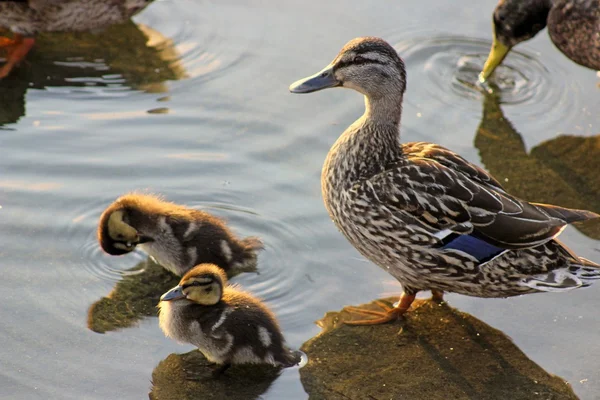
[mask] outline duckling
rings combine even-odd
[[[179,342],[193,344],[202,352],[209,361],[221,366],[213,372],[218,376],[233,364],[269,364],[282,367],[290,367],[300,363],[300,353],[288,349],[274,315],[260,300],[234,286],[227,286],[227,277],[221,269],[211,264],[201,264],[186,273],[178,285],[161,296],[159,306],[159,325],[167,337],[172,338]]]
[[[570,59],[578,64],[596,70],[600,70],[600,0],[500,0],[493,14],[493,22],[494,36],[492,48],[479,78],[481,82],[486,81],[496,68],[504,59],[512,47],[521,42],[532,38],[547,25],[551,39],[557,48]]]
[[[399,131],[406,80],[405,64],[391,45],[379,38],[365,37],[348,42],[331,63],[317,74],[293,83],[290,87],[292,93],[308,93],[332,87],[348,87],[365,95],[365,113],[342,134],[331,148],[323,166],[321,183],[324,202],[331,218],[339,229],[359,252],[392,275],[402,284],[403,292],[397,307],[381,304],[383,311],[354,310],[378,318],[355,321],[350,324],[375,324],[393,321],[408,310],[419,290],[432,290],[435,298],[440,301],[444,291],[479,297],[504,297],[552,291],[560,292],[587,286],[600,277],[600,265],[577,256],[557,239],[567,224],[599,217],[594,212],[528,202],[507,193],[498,181],[485,171],[450,150],[435,144],[422,142],[400,143]]]
[[[5,47],[8,51],[7,61],[0,70],[0,79],[8,75],[17,64],[23,60],[35,43],[35,35],[42,32],[89,31],[103,28],[113,24],[125,21],[146,7],[153,0],[2,0],[0,4],[0,28],[10,29],[14,34],[14,39],[0,37],[0,48]]]
[[[256,270],[257,258],[256,251],[263,248],[262,242],[256,237],[237,239],[222,219],[205,212],[189,208],[165,201],[154,195],[135,193],[129,193],[119,198],[104,211],[100,218],[97,234],[100,245],[105,252],[112,255],[121,255],[129,253],[137,247],[149,254],[159,264],[176,275],[181,276],[193,267],[201,263],[215,263],[231,276],[241,272],[251,272]]]

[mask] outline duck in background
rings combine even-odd
[[[153,0],[5,0],[0,2],[0,27],[12,31],[14,38],[0,37],[0,47],[6,50],[7,55],[5,64],[0,68],[0,79],[6,77],[18,63],[22,61],[35,43],[35,35],[41,32],[66,32],[87,31],[101,29],[113,24],[124,22],[146,7]]]
[[[180,277],[196,265],[203,263],[216,264],[230,276],[243,272],[255,272],[257,264],[257,251],[263,248],[262,242],[256,237],[237,239],[223,220],[208,213],[168,202],[150,194],[130,193],[119,198],[104,211],[100,218],[97,234],[100,245],[104,251],[111,255],[123,255],[131,252],[138,246],[166,269]]]
[[[576,63],[591,69],[600,70],[600,0],[500,0],[493,14],[493,43],[487,60],[479,77],[480,82],[485,82],[493,72],[502,62],[512,47],[535,36],[542,29],[547,26],[552,41],[563,54]]]
[[[289,367],[299,364],[301,359],[300,353],[287,348],[275,316],[260,300],[234,286],[227,286],[227,277],[221,268],[211,264],[201,264],[186,273],[178,285],[170,290],[161,297],[159,305],[159,324],[165,335],[183,343],[189,343],[197,347],[209,361],[220,365],[212,374],[217,377],[234,364],[268,364],[280,367]]]
[[[551,291],[563,291],[587,286],[600,277],[600,265],[577,256],[557,239],[567,224],[600,217],[593,212],[527,202],[507,193],[498,181],[485,171],[453,152],[436,144],[421,142],[401,144],[399,134],[403,98],[406,87],[406,73],[404,63],[392,46],[380,38],[366,37],[355,39],[346,44],[330,64],[314,75],[290,85],[291,93],[308,93],[332,87],[348,87],[365,95],[365,113],[342,134],[331,148],[323,166],[321,184],[324,201],[330,216],[339,229],[359,252],[395,277],[403,285],[403,293],[396,307],[381,303],[383,311],[353,310],[377,318],[348,322],[355,325],[379,324],[393,321],[408,310],[419,290],[432,290],[439,301],[444,291],[479,297],[504,297]]]

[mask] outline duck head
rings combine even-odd
[[[489,54],[479,78],[480,82],[486,81],[499,64],[500,65],[512,47],[523,41],[530,39],[534,36],[546,26],[547,17],[551,7],[551,0],[501,0],[495,9],[493,15],[493,43]]]
[[[352,40],[346,44],[332,62],[323,69],[312,76],[294,82],[289,89],[292,93],[308,93],[332,87],[344,87],[353,89],[361,93],[370,99],[376,99],[388,96],[402,96],[406,87],[406,75],[404,63],[392,46],[380,38],[372,37],[361,37]]]
[[[220,268],[212,264],[200,264],[185,274],[177,286],[171,289],[160,297],[160,302],[187,300],[202,305],[210,306],[216,304],[221,300],[224,286],[227,282],[227,278],[225,272]]]
[[[134,250],[137,245],[143,243],[150,242],[154,239],[141,234],[133,227],[127,223],[128,216],[126,209],[117,209],[109,208],[101,216],[97,234],[99,243],[104,251],[111,255],[121,255],[126,254]]]

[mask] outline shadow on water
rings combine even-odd
[[[487,170],[500,181],[508,192],[529,201],[553,204],[571,208],[590,210],[600,214],[600,180],[597,173],[600,169],[600,136],[584,137],[569,135],[562,135],[539,144],[527,153],[522,137],[504,115],[500,106],[501,102],[497,94],[485,92],[482,120],[477,130],[474,143]],[[590,238],[600,240],[600,220],[590,220],[583,223],[576,223],[572,225]]]
[[[148,398],[155,400],[215,399],[249,400],[258,398],[268,390],[272,384],[279,376],[281,372],[280,368],[267,365],[239,365],[233,366],[223,375],[218,379],[214,379],[211,374],[214,365],[208,362],[199,351],[194,350],[184,354],[172,354],[158,364],[152,374],[152,388]]]
[[[401,394],[401,398],[438,399],[533,399],[577,399],[568,384],[563,379],[549,374],[531,360],[504,334],[470,315],[456,310],[444,304],[438,304],[428,300],[417,300],[411,311],[398,323],[373,326],[348,326],[342,322],[357,317],[345,311],[327,313],[317,324],[323,329],[319,335],[303,344],[302,349],[308,356],[308,364],[300,370],[302,383],[310,398],[351,399],[395,398]],[[376,305],[371,303],[360,308],[377,309]],[[394,302],[398,298],[390,298],[383,301]]]
[[[185,78],[186,74],[180,63],[172,41],[153,29],[143,25],[137,25],[131,20],[125,23],[111,26],[99,33],[48,33],[39,35],[36,40],[36,45],[25,61],[6,78],[0,81],[0,126],[18,121],[25,113],[25,96],[28,89],[45,89],[51,87],[68,87],[74,92],[90,92],[102,90],[104,95],[117,94],[126,90],[134,89],[157,93],[161,93],[167,90],[163,82]]]

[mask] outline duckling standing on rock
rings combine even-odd
[[[131,193],[119,198],[105,210],[100,218],[97,237],[103,250],[112,255],[122,255],[131,252],[138,246],[156,260],[156,262],[175,274],[180,276],[199,263],[214,263],[231,276],[241,272],[251,272],[256,270],[257,260],[256,251],[263,248],[262,242],[257,237],[249,237],[238,240],[222,220],[205,212],[189,208],[162,200],[154,195]]]
[[[257,299],[249,294],[227,284],[227,277],[221,269],[212,264],[200,264],[185,274],[178,285],[163,295],[159,304],[159,324],[165,335],[178,341],[195,345],[205,356],[210,361],[222,366],[213,372],[217,376],[233,364],[270,364],[275,366],[288,367],[300,364],[300,353],[292,351],[285,346],[284,339],[275,317],[267,307]]]
[[[149,4],[152,0],[1,0],[0,5],[0,28],[10,29],[14,34],[14,39],[0,37],[0,48],[6,48],[8,52],[6,63],[0,69],[0,79],[8,75],[11,71],[27,54],[35,43],[34,37],[37,33],[47,32],[86,31],[104,28],[116,23],[124,22]]]
[[[502,62],[512,47],[521,42],[532,38],[547,25],[551,39],[558,49],[570,59],[583,66],[600,71],[600,0],[500,0],[493,14],[493,23],[494,35],[492,48],[479,78],[481,82],[485,81]]]
[[[323,166],[321,183],[324,201],[331,218],[346,237],[359,252],[394,276],[403,285],[403,293],[397,307],[384,306],[385,312],[365,311],[361,313],[376,315],[378,319],[357,321],[351,324],[372,324],[390,322],[408,310],[418,290],[433,290],[440,300],[443,290],[478,297],[504,297],[549,291],[561,291],[590,285],[593,279],[600,279],[600,265],[577,256],[556,239],[568,223],[600,217],[592,212],[526,202],[508,194],[491,175],[446,148],[430,143],[399,143],[399,130],[406,79],[404,63],[393,48],[381,38],[366,37],[351,40],[330,64],[317,74],[294,83],[289,88],[294,93],[306,93],[337,86],[352,88],[365,96],[366,112],[341,135],[331,149]]]

